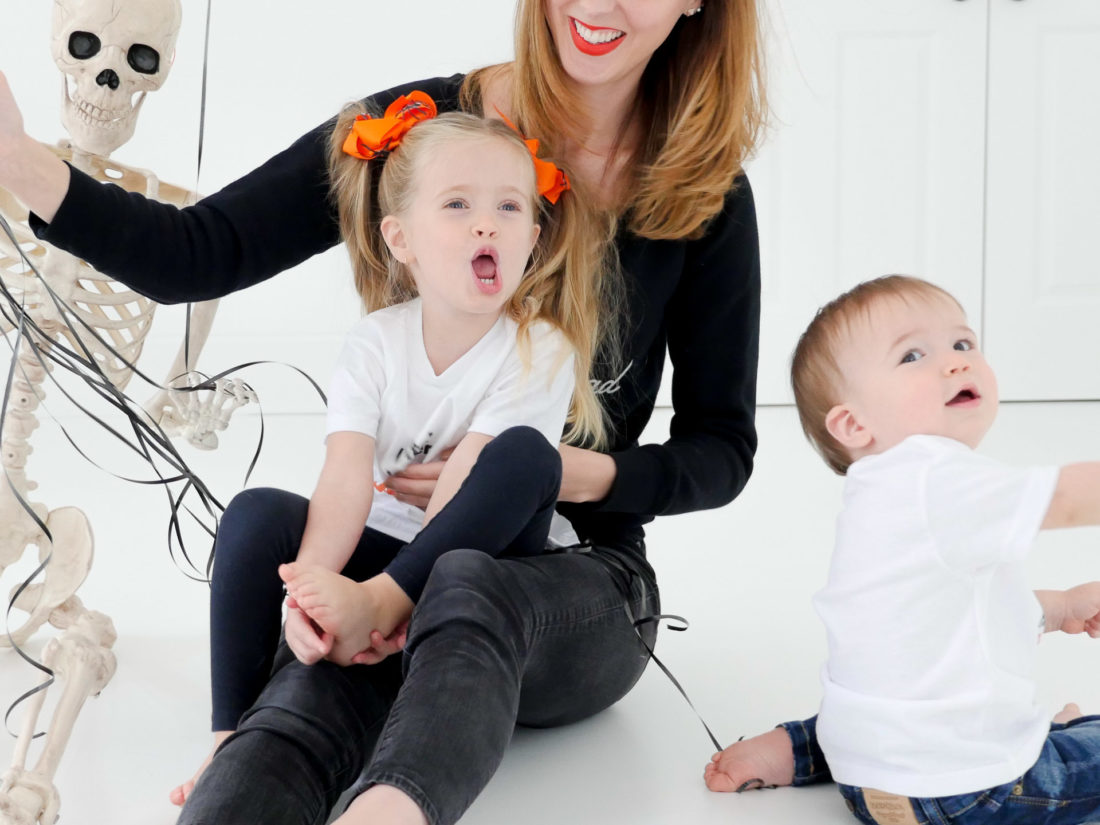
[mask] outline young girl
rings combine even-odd
[[[435,561],[446,551],[465,547],[494,555],[529,556],[544,551],[562,475],[557,445],[568,417],[567,441],[603,441],[601,410],[587,378],[597,340],[598,222],[584,219],[573,197],[558,198],[567,182],[555,166],[537,159],[518,134],[502,122],[454,112],[436,118],[432,98],[414,91],[374,120],[348,109],[336,126],[330,162],[332,185],[360,293],[369,314],[350,332],[337,365],[328,401],[326,457],[299,543],[269,534],[250,515],[267,500],[289,496],[278,490],[245,490],[228,507],[216,547],[211,606],[213,723],[217,743],[226,738],[258,696],[271,668],[277,641],[282,591],[275,563],[290,593],[285,639],[299,660],[310,665],[326,657],[340,664],[368,662],[371,629],[387,635],[409,617]],[[385,479],[415,462],[435,459],[453,450],[425,512],[383,493]],[[180,805],[189,795],[194,779],[170,795]],[[562,530],[555,539],[570,544],[577,539]],[[258,553],[270,560],[257,570]]]

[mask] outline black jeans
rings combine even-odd
[[[432,824],[457,821],[495,772],[515,725],[554,726],[588,717],[620,699],[639,678],[649,657],[630,620],[658,613],[657,590],[640,543],[627,541],[622,548],[597,547],[584,552],[496,558],[479,550],[452,550],[437,558],[414,612],[404,653],[372,666],[302,665],[280,644],[270,679],[197,784],[179,819],[180,825],[317,825],[324,822],[340,794],[353,783],[359,791],[379,782],[398,787],[417,801]],[[297,551],[305,521],[305,500],[287,493],[250,491],[247,523],[232,528],[260,538],[248,542],[268,555]],[[345,570],[358,579],[385,567],[390,547]],[[655,622],[641,625],[647,642],[654,643]],[[233,655],[214,646],[212,656]],[[248,570],[235,568],[234,582]],[[214,601],[218,599],[216,560]]]

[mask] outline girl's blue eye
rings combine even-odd
[[[445,204],[445,208],[450,209],[461,209],[465,208],[464,202],[460,200],[453,200],[449,201]]]
[[[513,202],[507,202],[502,204],[500,208],[506,211],[520,211],[520,208],[518,204]]]
[[[902,357],[900,363],[913,363],[924,357],[923,353],[917,350],[908,350]]]
[[[968,339],[961,339],[954,343],[954,349],[960,351],[970,351],[975,348],[973,342]]]

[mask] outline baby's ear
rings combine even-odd
[[[830,409],[825,418],[826,429],[838,443],[850,450],[860,449],[869,445],[872,439],[872,434],[866,427],[861,424],[850,406],[843,404],[839,404]]]

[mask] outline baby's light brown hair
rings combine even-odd
[[[867,318],[872,307],[881,300],[889,298],[907,302],[915,298],[931,299],[946,298],[958,306],[958,301],[942,288],[918,278],[901,275],[888,275],[861,283],[820,308],[798,342],[791,361],[791,381],[802,429],[810,443],[836,473],[844,476],[853,460],[847,450],[826,429],[826,416],[833,407],[843,401],[841,394],[844,378],[837,361],[838,352],[850,333],[854,320]]]

